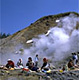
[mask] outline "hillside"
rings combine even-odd
[[[71,13],[72,13],[78,16],[79,18],[79,14],[74,12],[66,12],[68,13],[63,13],[55,15],[49,15],[41,18],[35,22],[30,24],[31,25],[22,30],[17,32],[14,34],[4,39],[0,39],[0,53],[8,53],[8,51],[11,51],[13,53],[15,50],[16,49],[16,50],[22,48],[22,47],[26,48],[30,46],[32,44],[26,44],[26,41],[31,39],[34,38],[38,37],[39,34],[43,34],[47,33],[48,30],[52,27],[56,26],[57,24],[55,21],[60,18],[63,17],[67,16]],[[78,29],[79,24],[78,22],[76,29]],[[17,46],[18,48],[15,47]]]

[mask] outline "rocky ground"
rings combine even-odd
[[[62,72],[57,71],[53,71],[49,74],[42,73],[30,72],[26,73],[28,72],[23,72],[20,70],[6,71],[8,70],[0,70],[0,80],[79,80],[79,70],[70,71]]]
[[[52,79],[53,80],[79,80],[79,71],[75,70],[77,71],[70,71],[61,73],[59,72],[52,72],[50,76]]]

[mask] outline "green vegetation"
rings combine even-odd
[[[6,38],[6,37],[10,36],[10,34],[2,33],[0,33],[0,39]]]
[[[54,15],[51,15],[45,16],[36,21],[48,19],[50,18],[54,18],[52,19],[57,18],[58,18],[67,16],[71,14],[74,14],[79,17],[79,14],[75,12],[65,12],[67,13],[62,13]]]

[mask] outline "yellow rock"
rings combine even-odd
[[[10,68],[10,70],[14,70],[14,68]]]
[[[63,71],[64,70],[60,70],[58,71],[62,73]]]
[[[9,73],[9,71],[6,71],[6,73]]]
[[[48,70],[47,73],[51,73],[51,70]]]

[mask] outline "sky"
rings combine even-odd
[[[67,12],[73,12],[71,11],[78,12],[79,14],[78,8],[79,10],[79,0],[0,0],[0,32],[8,34],[8,33],[13,34],[18,31],[23,29],[27,27],[32,23],[33,23],[40,18],[45,16],[57,14]]]

